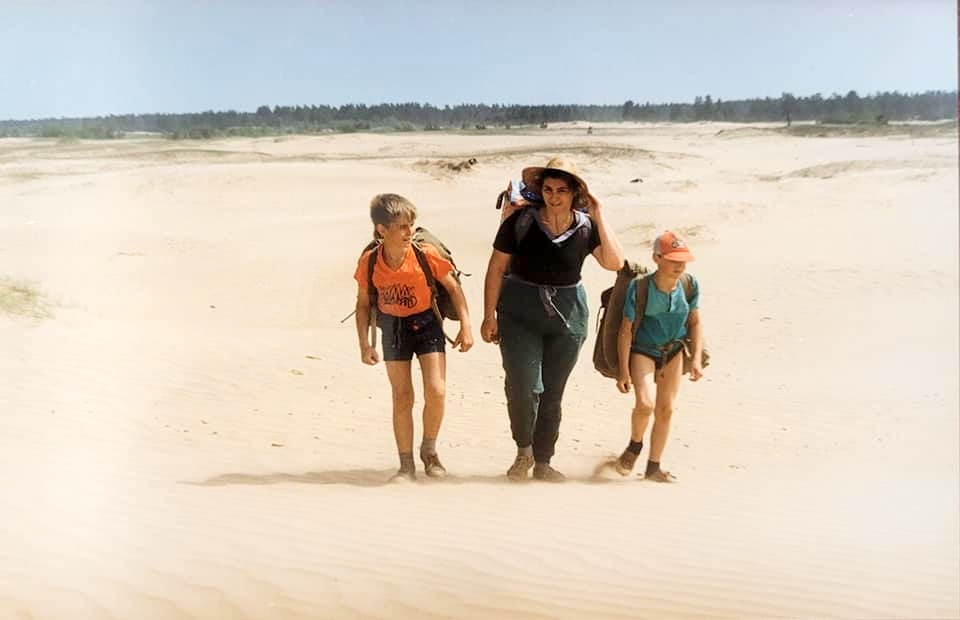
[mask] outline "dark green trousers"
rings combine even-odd
[[[504,280],[497,310],[500,347],[505,373],[505,389],[513,438],[519,448],[532,445],[536,462],[550,462],[559,434],[563,392],[570,373],[575,365],[588,330],[588,310],[585,291],[582,285],[560,288],[527,284],[509,277]]]

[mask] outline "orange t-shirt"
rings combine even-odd
[[[378,252],[373,274],[373,283],[378,293],[378,310],[383,313],[400,317],[410,316],[430,309],[431,305],[430,289],[413,249],[408,246],[402,265],[395,271],[386,264],[379,246],[360,256],[354,277],[360,286],[366,288],[368,284],[367,272],[370,252]],[[451,263],[440,256],[436,248],[428,244],[422,245],[427,262],[434,274],[438,287],[443,286],[438,282],[454,268]]]

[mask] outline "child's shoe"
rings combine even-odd
[[[625,450],[613,463],[614,468],[620,475],[625,476],[629,475],[633,469],[638,456],[629,450]]]
[[[416,482],[416,474],[414,470],[408,470],[400,469],[390,478],[390,482],[397,483]]]
[[[674,475],[667,471],[661,470],[657,470],[657,471],[644,475],[644,480],[648,480],[661,483],[673,483],[677,481],[677,479]]]
[[[425,473],[428,477],[440,479],[444,478],[447,472],[435,452],[430,454],[422,454],[421,458],[424,464],[424,469]]]
[[[412,454],[408,453],[403,453],[400,457],[400,469],[391,477],[390,482],[411,482],[416,481],[415,465],[413,459]]]

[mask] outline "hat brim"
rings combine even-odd
[[[661,257],[667,260],[679,262],[688,262],[696,260],[694,256],[689,250],[683,249],[660,255]]]
[[[586,182],[579,176],[564,170],[558,168],[536,167],[527,167],[522,170],[521,178],[526,186],[540,194],[543,176],[545,171],[551,170],[563,173],[573,178],[580,186],[585,194],[589,191]]]

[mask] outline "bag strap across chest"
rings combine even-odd
[[[442,329],[443,323],[443,317],[441,312],[437,303],[438,294],[437,289],[437,281],[426,257],[425,251],[416,242],[410,245],[424,275],[430,290],[431,298],[430,306]],[[373,275],[378,253],[382,252],[382,243],[370,254],[368,261],[368,294],[371,301],[371,307],[376,308],[377,304],[377,293],[376,288],[373,283]],[[443,331],[445,337],[451,344],[455,341]]]
[[[654,274],[647,274],[637,279],[636,287],[635,306],[636,310],[633,325],[633,338],[635,338],[643,318],[648,297],[650,280]],[[692,279],[692,275],[688,273],[684,273],[680,279],[680,283],[684,290],[685,298],[688,304],[691,302],[693,293]]]

